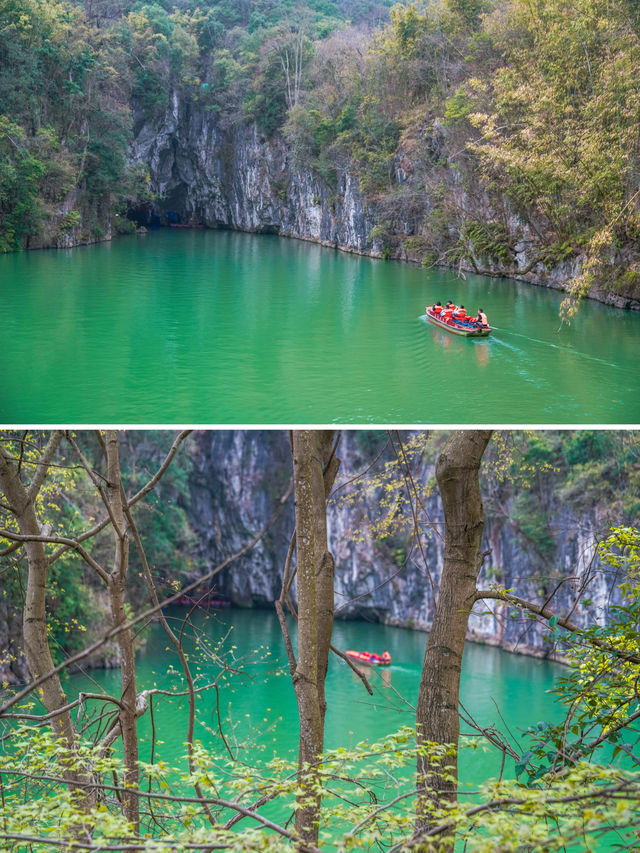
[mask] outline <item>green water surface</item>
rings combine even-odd
[[[196,738],[220,756],[227,754],[218,731],[218,706],[225,735],[237,758],[250,764],[277,756],[296,761],[298,740],[297,708],[278,619],[272,611],[233,609],[195,615],[194,624],[214,643],[226,637],[220,656],[244,672],[222,682],[218,703],[213,692],[202,694],[197,701]],[[406,726],[413,726],[426,633],[357,621],[334,623],[333,643],[339,648],[391,652],[392,665],[368,670],[374,694],[369,697],[360,681],[343,661],[332,654],[326,683],[327,705],[325,744],[328,749],[353,746],[363,740],[373,742]],[[553,719],[559,712],[548,692],[557,676],[567,671],[564,667],[550,662],[508,653],[495,648],[468,643],[463,660],[461,701],[482,726],[503,726],[501,714],[524,752],[523,730],[541,720]],[[138,690],[156,687],[178,691],[186,689],[179,664],[160,626],[155,624],[137,661]],[[154,704],[156,739],[155,758],[172,763],[184,764],[187,698],[156,697]],[[460,762],[462,787],[466,792],[500,772],[500,755],[495,752],[462,750]],[[102,689],[119,696],[120,677],[117,670],[90,671],[92,681],[74,675],[72,691]],[[219,672],[218,666],[197,653],[191,640],[186,641],[193,670],[205,683]],[[148,761],[151,755],[151,723],[149,713],[140,719],[141,760]],[[189,609],[176,607],[165,611],[175,631]],[[513,777],[513,760],[505,772]]]
[[[558,312],[562,294],[509,280],[470,276],[462,281],[452,272],[357,257],[307,243],[270,236],[213,231],[182,232],[165,229],[141,237],[131,236],[93,247],[0,256],[3,350],[0,386],[0,423],[254,424],[333,423],[386,424],[443,423],[480,424],[640,424],[639,315],[585,301],[571,327],[560,327]],[[450,298],[472,310],[482,306],[496,330],[489,339],[462,339],[437,329],[424,321],[425,304]]]

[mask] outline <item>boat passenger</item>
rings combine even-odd
[[[431,305],[431,309],[435,314],[439,314],[444,310],[440,301],[437,301],[432,307]]]
[[[390,653],[388,651],[384,651],[382,655],[382,660],[386,663],[390,663],[391,659]]]
[[[486,328],[488,325],[487,315],[484,313],[482,308],[479,308],[478,311],[477,320],[478,324]]]
[[[467,316],[465,307],[462,304],[457,310],[453,312],[453,318],[459,321],[464,321]]]
[[[450,306],[449,308],[445,308],[441,315],[441,319],[449,323],[451,322],[453,313],[453,310]]]

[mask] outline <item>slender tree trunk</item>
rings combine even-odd
[[[108,500],[114,535],[114,561],[107,586],[110,599],[110,606],[114,626],[126,624],[125,595],[129,555],[129,538],[123,502],[124,491],[121,478],[117,431],[107,431],[105,446],[106,451]],[[137,790],[139,778],[136,703],[137,698],[134,643],[130,628],[118,632],[122,689],[122,705],[119,716],[123,742],[123,753],[125,769],[124,778],[124,787]],[[125,817],[133,823],[137,830],[139,822],[139,798],[133,793],[123,795],[123,809]]]
[[[24,650],[30,674],[34,679],[54,669],[47,633],[46,588],[49,570],[49,564],[44,541],[27,541],[23,546],[27,556],[28,570],[23,619]],[[0,445],[0,486],[6,497],[17,522],[21,534],[31,536],[43,536],[35,511],[35,495],[30,500],[27,489],[21,481],[16,464],[4,448]],[[42,700],[47,712],[55,711],[67,703],[59,678],[55,676],[44,682],[41,688]],[[64,739],[66,746],[72,747],[75,741],[70,712],[53,718],[51,724],[54,732]],[[43,456],[42,465],[46,458],[50,462],[62,439],[64,433],[57,431],[51,435]]]
[[[457,753],[459,733],[459,719],[458,710],[461,666],[469,615],[475,599],[477,577],[481,567],[481,542],[483,527],[483,509],[479,481],[479,470],[483,454],[491,436],[491,430],[465,430],[453,432],[442,449],[436,465],[436,476],[443,504],[445,523],[445,546],[443,571],[435,617],[427,641],[417,707],[418,743],[451,744],[452,748],[449,756],[433,761],[426,755],[419,756],[417,764],[418,783],[418,831],[429,826],[431,809],[457,801]]]
[[[324,743],[324,723],[326,708],[325,685],[334,614],[334,560],[328,549],[326,519],[326,501],[339,466],[339,460],[331,454],[335,435],[332,431],[294,430],[292,443],[296,520],[296,541],[298,588],[298,659],[293,678],[300,718],[299,761],[299,786],[304,792],[298,799],[299,808],[296,813],[296,831],[305,843],[317,844],[321,795],[314,789],[313,773],[304,773],[304,765],[314,765],[322,754]]]
[[[46,590],[50,564],[44,541],[30,540],[23,545],[27,558],[28,569],[23,616],[23,630],[24,648],[28,669],[33,679],[52,671],[54,667],[47,633]],[[35,505],[36,499],[63,436],[63,431],[53,431],[50,436],[29,486],[24,485],[13,457],[0,444],[0,487],[17,522],[19,531],[22,535],[35,537],[44,536],[37,518]],[[58,675],[54,675],[42,683],[40,690],[42,701],[48,714],[67,705],[67,701]],[[76,739],[70,710],[52,717],[50,724],[53,732],[71,753],[75,748]],[[88,810],[94,802],[93,792],[87,792],[86,784],[91,781],[89,774],[83,773],[76,767],[72,769],[68,765],[63,771],[64,779],[71,786],[80,785],[79,806]],[[70,826],[70,832],[75,837],[87,837],[90,827]]]
[[[136,704],[137,700],[134,644],[130,629],[125,629],[118,634],[122,691],[121,697],[122,707],[119,714],[120,725],[122,734],[124,765],[124,787],[137,790],[139,773],[138,768],[138,745]],[[124,589],[114,579],[109,585],[110,606],[114,627],[127,622]],[[125,817],[137,827],[139,820],[139,797],[125,792],[123,796],[123,810]]]

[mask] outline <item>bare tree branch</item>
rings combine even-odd
[[[490,599],[503,601],[534,613],[547,620],[554,616],[558,619],[557,624],[571,632],[584,634],[583,629],[575,623],[565,617],[559,615],[547,605],[543,606],[514,595],[505,591],[497,590],[476,590],[475,600]],[[620,660],[640,665],[640,655],[624,653],[597,637],[584,635],[586,642],[616,656]]]
[[[250,551],[271,527],[281,512],[292,491],[292,481],[285,492],[281,497],[277,506],[269,519],[256,535],[244,546],[219,564],[215,568],[156,605],[146,610],[123,625],[116,626],[108,631],[100,638],[84,649],[66,659],[46,673],[34,680],[24,688],[4,703],[0,708],[0,718],[11,708],[48,680],[69,667],[74,665],[107,643],[123,630],[130,628],[154,616],[161,608],[169,605],[204,583],[210,580],[229,565]]]

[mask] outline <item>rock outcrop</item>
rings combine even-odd
[[[350,251],[376,255],[376,249],[368,236],[375,223],[363,200],[356,180],[347,171],[340,175],[337,187],[332,190],[307,170],[296,167],[286,143],[279,137],[268,140],[261,137],[255,124],[223,131],[209,115],[174,96],[170,108],[161,119],[140,125],[130,153],[135,161],[147,164],[150,171],[152,188],[162,200],[158,205],[161,221],[169,211],[178,213],[183,221],[194,219],[210,227],[279,234],[308,240]]]
[[[421,548],[413,546],[411,517],[400,490],[386,490],[377,477],[394,455],[387,449],[367,474],[350,486],[339,487],[359,472],[367,470],[388,439],[384,432],[344,430],[338,451],[342,463],[328,515],[330,546],[335,559],[335,602],[337,618],[360,619],[428,631],[435,613],[432,586],[437,592],[443,565],[442,512],[437,490],[433,488],[435,450],[415,452],[412,470],[422,497],[422,514],[434,523],[421,525]],[[607,624],[611,607],[620,602],[616,585],[623,579],[599,566],[593,544],[619,519],[597,489],[581,502],[566,500],[543,471],[535,489],[485,487],[485,525],[483,549],[488,552],[481,573],[480,588],[513,589],[517,595],[540,604],[552,599],[555,612],[568,613],[578,625]],[[193,433],[188,497],[181,500],[194,538],[188,549],[190,573],[180,575],[180,582],[195,581],[248,543],[267,523],[290,486],[291,464],[288,432],[281,430],[204,430]],[[215,577],[212,596],[224,596],[238,606],[272,608],[281,590],[281,574],[294,525],[293,500],[290,496],[277,518],[254,548]],[[494,600],[477,603],[469,622],[468,639],[532,655],[551,654],[548,626]],[[0,596],[0,682],[28,678],[22,647],[22,616],[19,594]],[[97,637],[109,626],[109,608],[103,585],[89,579],[84,594],[90,595],[91,629]],[[117,649],[112,644],[97,651],[88,661],[89,666],[106,667],[117,665]],[[130,594],[137,607],[146,599],[146,592],[133,574]],[[388,519],[374,531],[371,520],[379,522],[384,499]],[[163,592],[171,594],[176,589],[170,584]],[[404,435],[405,444],[411,446],[411,436]]]

